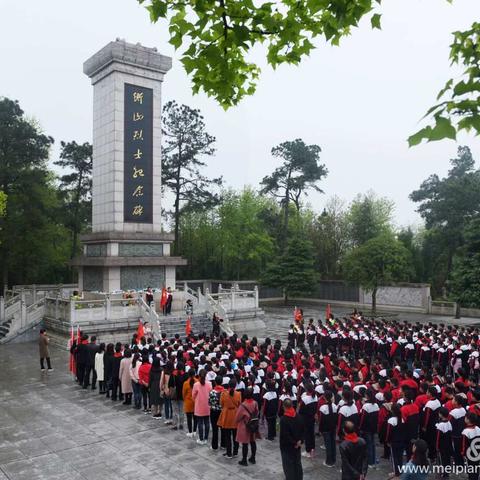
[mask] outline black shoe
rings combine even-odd
[[[256,462],[255,458],[250,458],[248,459],[249,463],[254,464],[256,464]]]
[[[246,460],[242,460],[238,462],[238,464],[244,466],[248,466],[248,464]]]

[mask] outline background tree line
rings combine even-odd
[[[460,146],[446,177],[430,176],[409,196],[426,222],[422,228],[397,228],[393,222],[394,204],[372,192],[357,196],[349,205],[335,195],[328,198],[322,211],[317,211],[308,204],[308,194],[312,191],[322,192],[320,183],[329,173],[321,161],[321,147],[296,139],[273,147],[271,153],[279,162],[278,167],[257,185],[234,191],[225,185],[221,176],[210,178],[202,172],[210,156],[215,154],[215,138],[209,134],[200,111],[169,101],[163,109],[163,186],[173,197],[173,208],[164,212],[169,225],[175,234],[175,252],[188,258],[188,266],[179,272],[179,278],[215,278],[227,280],[259,280],[268,285],[282,287],[287,296],[312,291],[319,279],[337,279],[360,284],[374,293],[381,284],[403,281],[431,283],[434,296],[459,300],[465,306],[480,306],[480,175],[468,146]],[[75,272],[70,269],[69,260],[80,252],[79,235],[90,229],[92,149],[89,143],[61,142],[59,157],[49,164],[51,147],[54,140],[43,132],[37,122],[26,117],[16,101],[0,98],[0,255],[2,284],[69,282],[75,279]]]

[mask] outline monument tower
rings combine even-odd
[[[74,259],[73,264],[79,267],[79,286],[81,290],[107,292],[165,286],[175,287],[175,267],[187,264],[183,258],[170,256],[170,247],[174,236],[162,230],[161,135],[161,88],[164,76],[171,69],[171,58],[160,54],[155,49],[117,39],[104,47],[85,62],[83,68],[84,72],[91,80],[93,87],[93,151],[92,232],[82,236],[83,255]]]

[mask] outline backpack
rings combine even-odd
[[[212,410],[217,411],[221,411],[220,398],[220,392],[214,391],[216,390],[211,390],[210,395],[209,393],[209,398],[208,402],[211,409]]]
[[[246,422],[246,430],[252,434],[258,433],[259,429],[259,419],[258,415],[254,417],[253,416],[252,412],[251,412],[247,409],[245,405],[241,404],[244,408],[249,414],[249,418]]]

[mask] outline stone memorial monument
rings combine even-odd
[[[169,256],[173,235],[162,230],[161,135],[161,89],[164,76],[171,67],[171,58],[159,54],[155,48],[149,48],[117,39],[107,45],[86,61],[83,67],[84,73],[91,79],[93,87],[93,155],[92,232],[82,236],[83,255],[74,259],[72,263],[79,268],[79,290],[105,292],[166,286],[175,287],[176,266],[187,264],[183,258]]]

